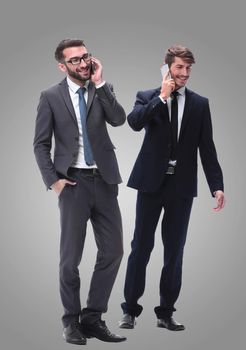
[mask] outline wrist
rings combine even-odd
[[[59,179],[51,185],[50,188],[54,190],[59,182],[62,180],[60,179]]]
[[[103,79],[99,79],[99,80],[94,81],[95,87],[100,87],[104,82],[104,80]]]
[[[221,190],[217,190],[213,192],[213,194],[216,198],[216,194],[217,195],[223,194],[223,191]]]
[[[160,99],[165,105],[167,101],[165,100],[167,99],[163,99],[163,98],[160,94],[159,97]]]
[[[160,93],[160,97],[165,101],[167,101],[167,100],[169,96],[165,95],[167,94]]]

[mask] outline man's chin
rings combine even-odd
[[[89,78],[91,77],[85,78],[87,77],[84,77],[79,80],[82,82],[86,82],[91,79]]]
[[[176,82],[175,86],[176,84],[176,89],[178,89],[182,87],[185,87],[186,83],[185,81],[185,83],[181,83],[177,84]]]
[[[83,83],[87,82],[90,78],[90,76],[87,77],[83,76],[84,77],[80,76],[75,76],[77,77],[72,77],[78,81],[82,82]]]
[[[69,72],[70,73],[69,75],[72,80],[74,80],[74,79],[80,82],[84,83],[89,80],[91,75],[89,71],[88,74],[85,74],[81,75],[78,73],[73,74],[70,72]]]
[[[183,81],[181,80],[175,82],[177,87],[180,87],[178,88],[183,87],[187,84],[188,79],[184,80]]]
[[[82,76],[80,75],[81,82],[82,81],[86,81],[90,79],[91,74],[89,72],[88,74]]]

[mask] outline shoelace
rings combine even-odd
[[[99,324],[100,324],[103,329],[104,327],[105,332],[109,335],[113,335],[112,334],[110,331],[107,327],[105,321],[99,320]]]

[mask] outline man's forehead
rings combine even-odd
[[[191,63],[187,61],[187,60],[180,57],[176,57],[175,55],[173,64],[178,65],[191,66]]]
[[[78,46],[76,47],[72,47],[66,48],[63,50],[63,54],[65,57],[69,57],[80,56],[82,54],[87,53],[87,51],[86,47],[82,46]]]

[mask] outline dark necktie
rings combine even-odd
[[[176,160],[177,156],[176,154],[177,150],[177,146],[178,130],[178,106],[177,97],[179,94],[179,92],[178,91],[174,91],[172,94],[171,111],[171,125],[172,139],[172,143],[171,160]]]
[[[94,164],[94,160],[91,146],[89,140],[87,132],[87,109],[85,100],[84,95],[86,89],[81,87],[76,91],[79,95],[79,107],[81,120],[82,130],[82,134],[84,151],[84,155],[85,161],[87,165],[92,165]]]

